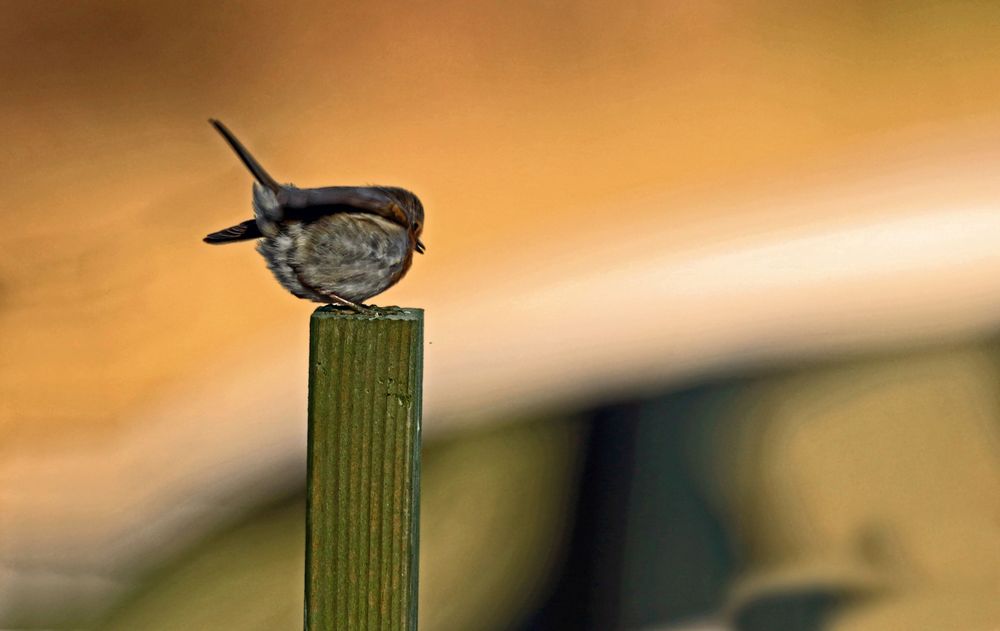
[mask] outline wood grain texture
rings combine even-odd
[[[415,631],[417,608],[420,442],[423,332],[423,310],[383,308],[377,318],[323,306],[312,315],[310,337],[308,488],[307,501],[305,630],[310,631],[345,631],[364,630]]]

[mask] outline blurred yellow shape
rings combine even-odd
[[[995,599],[1000,582],[1000,408],[998,362],[988,351],[967,348],[906,355],[892,359],[859,361],[837,368],[805,371],[793,376],[765,381],[741,398],[738,416],[719,426],[712,439],[717,456],[712,489],[745,554],[746,571],[734,590],[732,608],[738,609],[769,594],[794,593],[816,588],[834,593],[896,593],[897,604],[886,603],[879,619],[891,619],[890,608],[899,612],[934,609],[934,602],[951,609],[949,593],[965,593],[971,620],[988,618],[993,626],[963,626],[961,616],[943,628],[984,629],[1000,626]],[[898,621],[888,626],[863,626],[868,613],[851,614],[849,629],[922,629]]]

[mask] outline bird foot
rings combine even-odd
[[[330,295],[329,296],[332,300],[329,304],[336,307],[343,307],[351,310],[360,315],[373,316],[377,316],[381,314],[381,312],[377,306],[368,306],[361,303],[357,303],[338,296]]]

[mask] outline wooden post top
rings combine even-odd
[[[418,321],[423,318],[424,310],[419,308],[406,308],[394,306],[382,307],[370,307],[371,311],[367,313],[359,313],[347,307],[332,305],[326,305],[316,309],[312,315],[313,319],[373,320],[395,320]]]

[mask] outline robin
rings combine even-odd
[[[300,188],[274,180],[224,124],[214,119],[209,122],[220,133],[254,177],[252,206],[255,218],[207,235],[203,240],[211,245],[258,239],[257,249],[280,284],[297,297],[323,303],[344,305],[362,313],[366,309],[363,302],[396,284],[408,271],[415,251],[422,254],[426,249],[420,240],[424,219],[424,208],[416,195],[402,188],[379,186],[336,186],[317,188]]]

